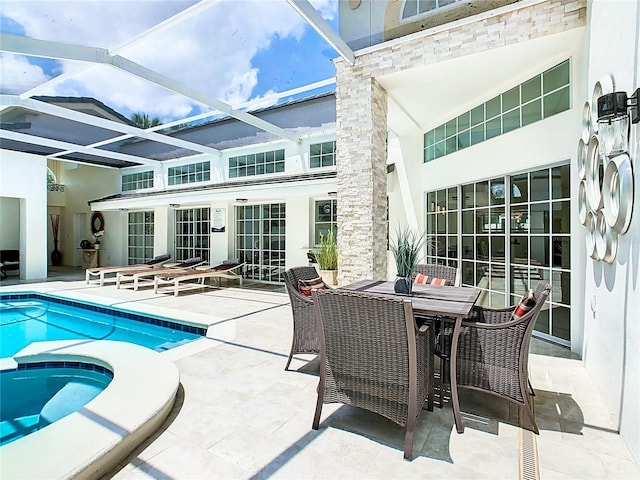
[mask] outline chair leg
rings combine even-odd
[[[534,397],[535,397],[535,392],[529,379],[527,379],[529,391],[529,394]]]
[[[539,434],[539,430],[535,419],[535,415],[533,398],[535,395],[535,393],[529,382],[529,388],[531,389],[531,393],[527,396],[523,397],[525,398],[524,405],[520,409],[520,417],[526,416],[532,428],[534,433]],[[524,410],[524,416],[522,412],[523,412]]]
[[[535,419],[535,415],[533,411],[533,405],[525,405],[527,404],[519,406],[520,421],[522,425],[523,420],[528,420],[528,424],[531,426],[532,430],[535,434],[539,434],[539,430]]]
[[[433,411],[434,409],[434,386],[432,385],[430,389],[429,393],[427,397],[427,411]]]
[[[290,364],[292,360],[293,354],[293,350],[292,350],[289,355],[288,360],[285,367],[285,371],[287,371],[289,368]]]
[[[315,431],[319,429],[319,422],[320,420],[323,403],[323,394],[319,387],[318,392],[317,401],[315,413],[312,427]]]
[[[413,412],[409,412],[409,417],[407,420],[404,449],[404,458],[407,460],[412,460],[413,456],[413,447],[415,424],[416,420]]]

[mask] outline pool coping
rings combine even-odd
[[[180,381],[178,368],[170,359],[150,349],[125,342],[102,340],[86,342],[82,340],[34,342],[13,356],[18,364],[54,361],[69,361],[91,363],[107,368],[113,372],[113,379],[103,392],[79,410],[25,437],[0,447],[2,478],[22,479],[45,478],[95,478],[104,475],[146,438],[158,429],[169,414],[173,406]]]

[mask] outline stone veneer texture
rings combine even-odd
[[[387,95],[375,78],[408,69],[435,63],[558,33],[586,25],[586,0],[551,0],[543,2],[524,5],[497,15],[484,17],[469,23],[461,23],[448,29],[443,26],[430,31],[388,42],[388,46],[368,49],[357,55],[353,67],[339,58],[336,62],[337,148],[339,283],[343,284],[366,278],[382,280],[387,276],[386,124],[387,110]]]

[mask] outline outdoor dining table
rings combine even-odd
[[[456,363],[457,347],[462,321],[470,315],[472,309],[480,294],[481,290],[474,287],[438,286],[417,284],[413,285],[411,294],[399,294],[394,291],[394,283],[389,281],[379,281],[367,279],[339,287],[346,290],[386,295],[411,300],[412,307],[415,315],[435,316],[455,319],[451,342],[451,350],[449,362],[450,372],[451,399],[457,431],[462,434],[462,418],[460,412],[456,373]],[[441,392],[441,403],[442,401],[442,370],[439,381]]]

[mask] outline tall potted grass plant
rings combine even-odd
[[[329,230],[326,236],[322,234],[320,236],[320,242],[315,254],[322,279],[326,283],[333,286],[337,285],[337,273],[338,263],[336,238],[332,230]]]
[[[411,294],[412,284],[412,275],[417,265],[422,257],[422,250],[426,241],[425,235],[414,231],[407,227],[396,230],[396,240],[391,246],[397,269],[397,277],[394,286],[395,293]]]

